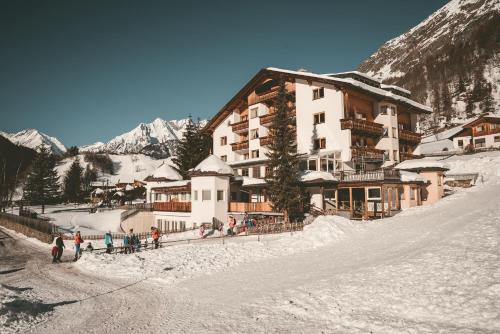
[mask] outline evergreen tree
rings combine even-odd
[[[442,113],[446,120],[447,125],[449,125],[449,123],[454,115],[454,111],[452,107],[452,101],[450,92],[447,83],[444,83],[442,87],[441,93],[441,97]]]
[[[273,209],[284,214],[285,221],[289,221],[289,215],[300,211],[304,201],[303,200],[303,193],[299,181],[299,162],[300,156],[297,152],[296,142],[295,138],[294,119],[289,116],[288,98],[284,78],[281,76],[278,94],[275,100],[275,116],[269,134],[271,141],[267,155],[269,159],[268,164],[269,172],[266,176],[266,180],[269,185],[269,194]]]
[[[97,181],[97,172],[92,168],[91,168],[90,164],[87,164],[86,168],[83,175],[83,181],[82,179],[83,185],[83,190],[86,194],[90,192],[92,182]]]
[[[79,154],[79,150],[78,147],[74,146],[72,146],[68,148],[65,155],[69,157],[73,157],[78,155]]]
[[[28,176],[24,190],[24,199],[27,200],[30,205],[42,205],[42,214],[44,213],[45,205],[57,202],[60,197],[58,178],[57,172],[55,169],[55,160],[46,147],[42,145],[38,148],[38,153],[33,162],[31,171]]]
[[[64,200],[71,202],[81,202],[83,196],[82,191],[82,187],[83,169],[80,164],[78,157],[72,163],[64,178]]]
[[[176,150],[176,155],[172,161],[176,164],[178,172],[185,178],[189,178],[189,170],[197,165],[209,155],[211,146],[210,136],[204,132],[202,127],[199,121],[195,123],[190,115],[189,116],[183,138],[177,143]]]

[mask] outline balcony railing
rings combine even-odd
[[[260,140],[260,146],[266,146],[270,145],[271,141],[271,137],[267,136],[265,137],[261,137]]]
[[[340,121],[342,130],[350,130],[361,133],[367,135],[378,137],[382,136],[384,132],[383,125],[378,123],[360,119],[341,119]]]
[[[233,151],[237,151],[248,150],[249,146],[249,143],[247,139],[246,141],[244,141],[233,143],[231,144],[232,148]]]
[[[230,202],[229,205],[229,211],[232,212],[272,212],[272,207],[270,202],[253,202],[249,203],[245,202]]]
[[[180,212],[191,212],[191,202],[156,202],[154,203],[153,204],[153,210],[156,211]]]
[[[243,132],[248,131],[249,123],[248,125],[248,120],[244,120],[236,123],[231,124],[233,133],[234,132]]]
[[[278,96],[279,87],[273,87],[273,88],[266,92],[262,94],[259,95],[251,94],[248,100],[248,104],[251,105],[266,101],[272,99],[276,98],[277,94]],[[294,93],[295,89],[295,87],[293,83],[286,83],[286,89],[288,94]]]
[[[404,129],[400,129],[399,132],[399,139],[402,141],[404,141],[416,144],[420,143],[421,139],[421,134],[411,131]]]
[[[260,116],[260,125],[265,126],[272,124],[276,114],[274,113],[270,113]],[[288,111],[288,116],[291,117],[295,117],[296,114],[296,110],[294,109],[289,112]]]
[[[355,159],[359,159],[364,158],[362,159],[377,160],[383,160],[384,155],[384,151],[370,147],[359,147],[353,146],[352,148],[351,146],[352,153],[352,157]]]
[[[422,158],[421,157],[420,155],[415,155],[410,153],[404,152],[399,152],[400,162],[407,160]]]
[[[369,171],[358,173],[348,173],[342,172],[334,173],[334,176],[340,180],[340,181],[347,182],[373,181],[391,180],[396,181],[400,180],[400,174],[399,170],[393,169],[378,169],[380,170]]]

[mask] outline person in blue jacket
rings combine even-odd
[[[123,245],[125,254],[128,254],[128,252],[131,252],[130,247],[130,236],[127,234],[125,234],[123,240]]]
[[[112,252],[113,244],[113,240],[112,235],[110,231],[108,231],[105,235],[105,241],[106,249],[106,253],[110,254]]]

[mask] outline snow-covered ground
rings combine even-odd
[[[500,151],[445,159],[452,172],[480,172],[483,176],[474,188],[455,189],[452,194],[433,205],[411,208],[394,217],[368,222],[355,222],[332,216],[319,218],[302,232],[256,237],[216,239],[206,240],[127,255],[86,254],[75,264],[52,267],[50,278],[65,286],[64,276],[70,281],[80,303],[55,307],[51,321],[40,320],[33,332],[48,332],[62,328],[75,332],[90,333],[132,331],[183,333],[283,333],[499,333],[500,327]],[[48,297],[53,302],[67,299]]]

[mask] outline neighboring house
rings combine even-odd
[[[420,155],[425,155],[444,152],[454,152],[461,151],[463,146],[462,147],[456,146],[464,141],[459,142],[454,138],[468,136],[466,135],[471,131],[464,129],[462,125],[459,125],[428,136],[423,137],[420,144],[415,149],[414,153]]]
[[[500,116],[496,116],[491,114],[482,116],[471,122],[464,125],[463,128],[469,131],[468,135],[454,138],[454,144],[456,141],[456,146],[465,148],[468,144],[472,144],[475,149],[492,148],[500,148]]]

